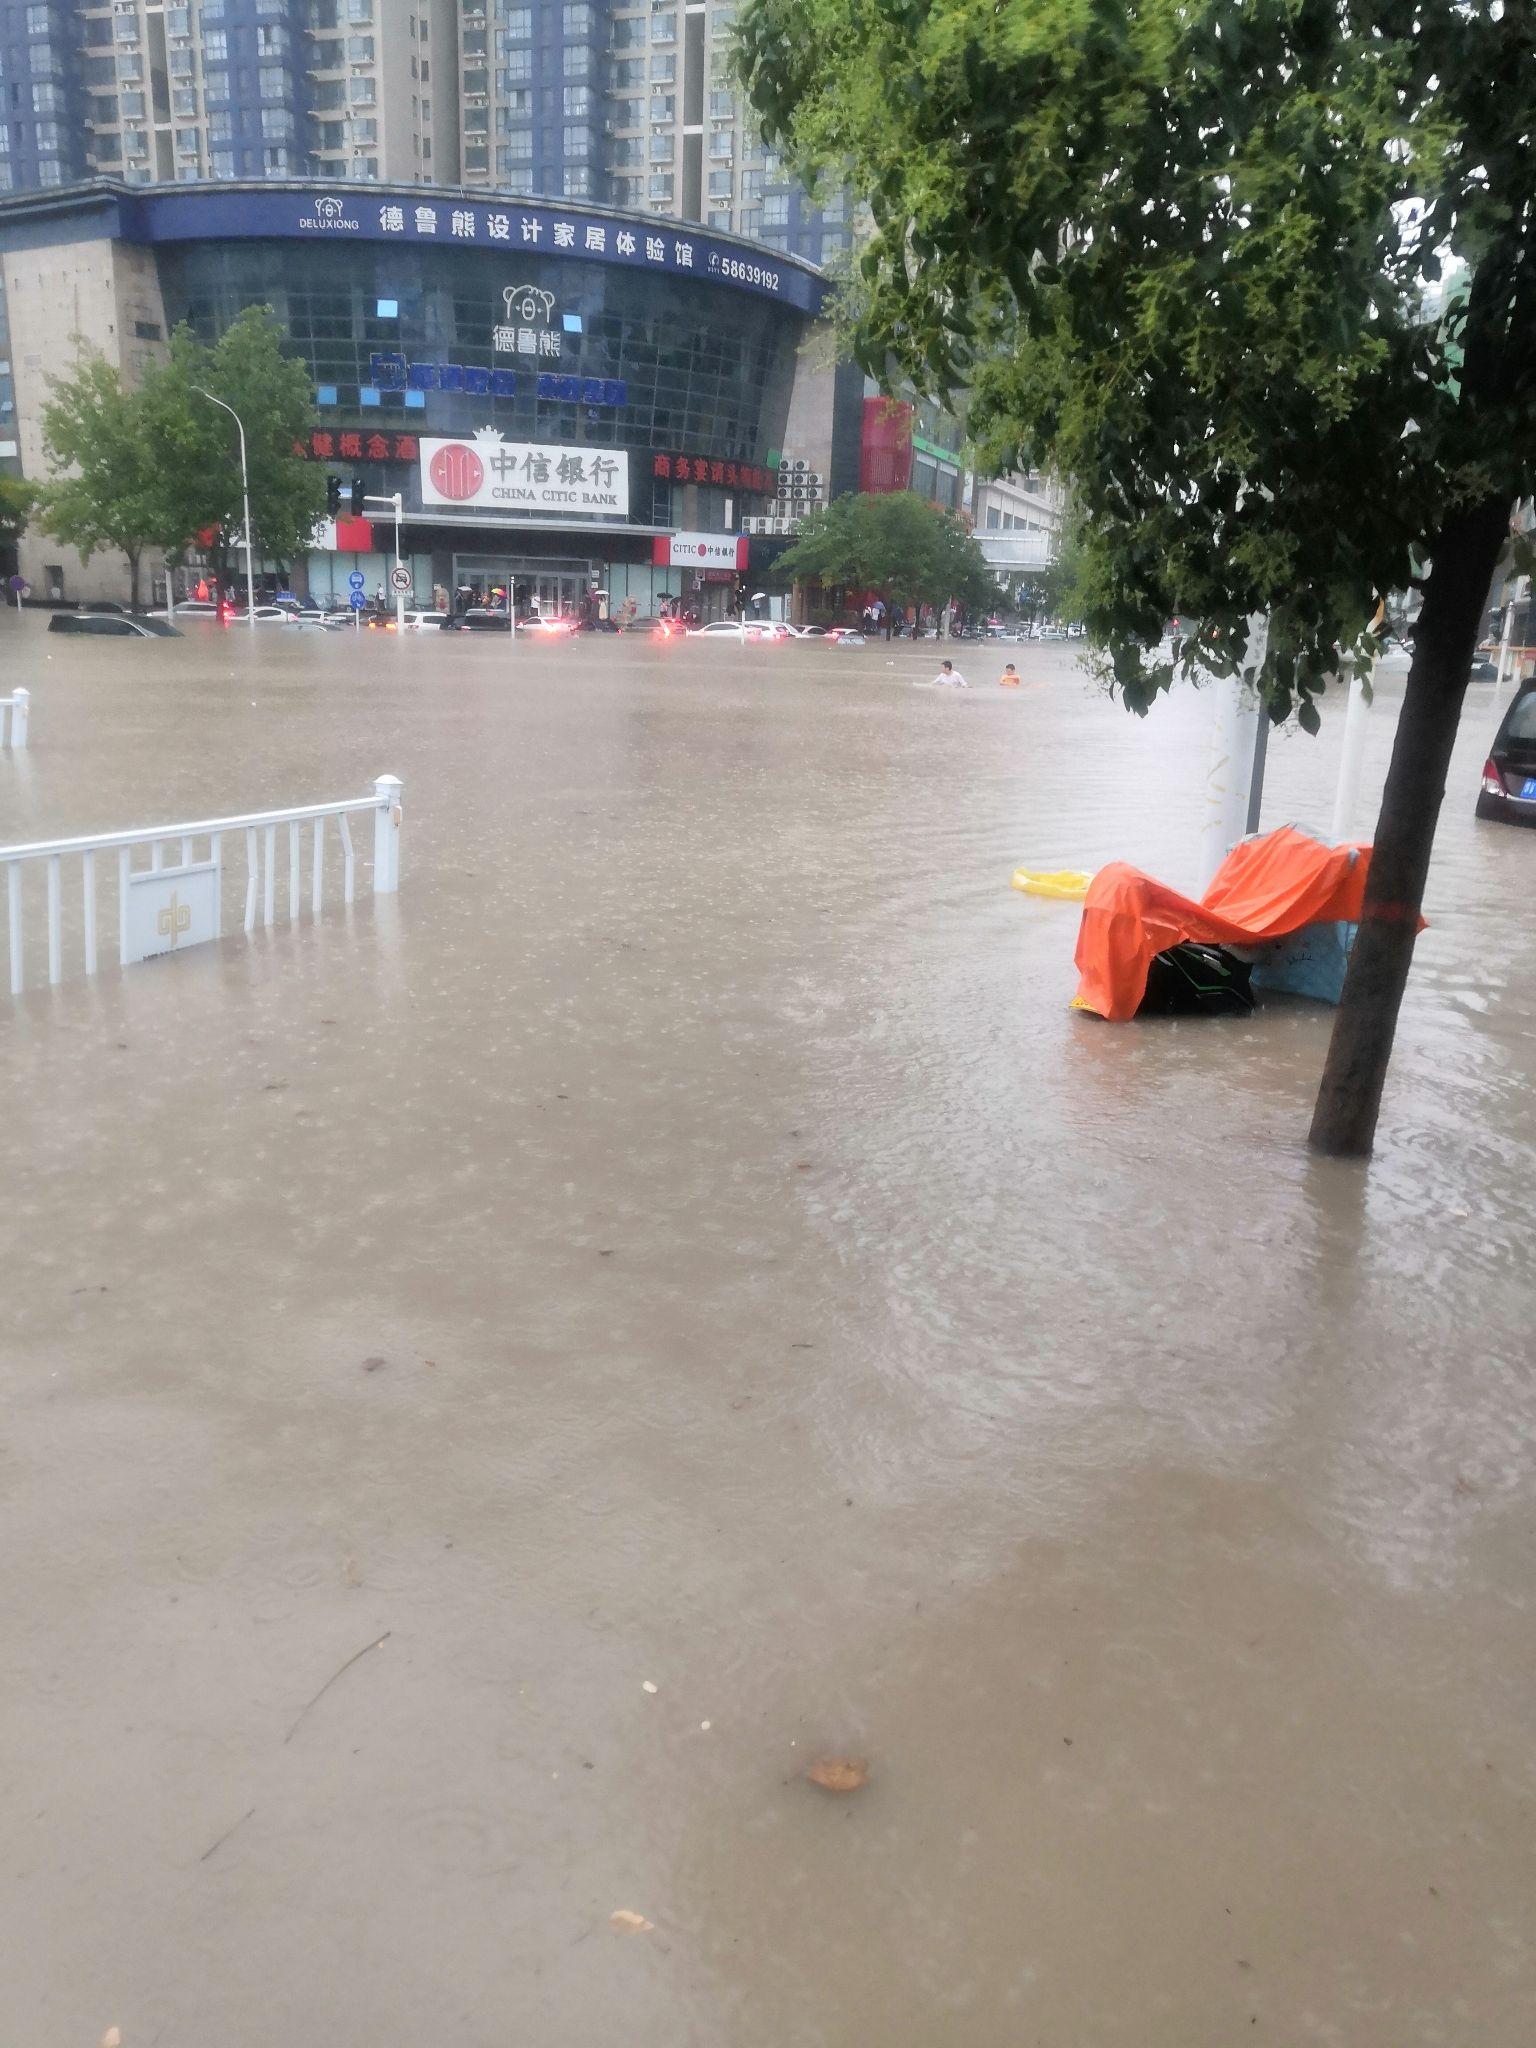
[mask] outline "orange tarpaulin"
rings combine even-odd
[[[1111,863],[1096,872],[1085,900],[1075,957],[1080,976],[1076,1004],[1114,1021],[1134,1017],[1144,995],[1149,967],[1154,955],[1183,941],[1241,947],[1284,936],[1316,922],[1359,921],[1369,866],[1370,847],[1348,845],[1330,847],[1289,826],[1239,844],[1223,863],[1201,903],[1185,898],[1124,862]]]

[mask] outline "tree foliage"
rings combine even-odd
[[[152,434],[163,459],[168,521],[185,539],[213,525],[227,539],[242,527],[241,476],[236,422],[200,393],[205,390],[234,408],[245,430],[255,556],[285,562],[304,549],[324,511],[325,483],[319,468],[298,452],[314,422],[313,394],[306,365],[283,353],[280,334],[268,307],[247,307],[211,347],[184,326],[172,333],[169,362],[146,378],[143,399]]]
[[[25,531],[35,508],[37,494],[34,486],[22,478],[0,475],[0,547],[15,545]]]
[[[866,368],[935,391],[971,388],[970,429],[993,464],[1051,467],[1074,488],[1090,631],[1131,708],[1144,710],[1171,675],[1146,659],[1172,611],[1199,622],[1186,644],[1190,663],[1230,672],[1255,611],[1271,614],[1263,684],[1275,717],[1295,706],[1308,727],[1339,647],[1360,653],[1380,595],[1407,586],[1448,516],[1491,498],[1509,504],[1528,486],[1536,444],[1532,120],[1536,13],[1501,0],[789,0],[748,0],[737,61],[767,130],[807,176],[832,175],[867,195],[874,223],[849,303],[853,339]],[[1438,308],[1431,288],[1459,274],[1466,284]]]
[[[953,515],[910,491],[874,494],[846,494],[807,517],[795,542],[776,563],[777,573],[796,579],[815,578],[826,584],[877,591],[897,606],[956,602],[971,610],[995,602],[1000,594],[978,544]]]
[[[117,372],[98,351],[82,350],[73,369],[54,381],[42,418],[44,448],[52,468],[61,474],[39,490],[38,513],[45,530],[76,549],[86,561],[104,547],[123,552],[129,564],[132,602],[137,606],[140,558],[146,547],[166,544],[164,473],[160,453],[151,442],[141,393],[125,389]]]
[[[297,450],[313,425],[313,403],[305,365],[285,355],[268,308],[246,308],[212,347],[204,344],[184,325],[173,332],[167,361],[150,367],[134,388],[97,352],[83,350],[72,370],[56,381],[43,417],[45,449],[60,478],[40,491],[40,514],[48,532],[78,548],[85,559],[106,546],[126,554],[136,604],[139,560],[145,548],[158,548],[174,561],[203,530],[219,529],[219,555],[242,524],[242,484],[236,423],[202,394],[209,391],[235,408],[245,430],[255,553],[283,561],[306,546],[324,506],[324,478]]]

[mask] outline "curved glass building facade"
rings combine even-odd
[[[653,540],[676,533],[728,536],[773,507],[799,373],[798,351],[821,307],[822,279],[809,265],[687,224],[538,200],[488,199],[408,187],[320,192],[309,186],[128,189],[103,184],[0,203],[0,255],[27,297],[36,257],[51,259],[62,283],[71,251],[104,245],[118,300],[129,280],[149,318],[133,320],[134,339],[149,348],[182,321],[211,342],[249,305],[268,305],[313,382],[318,421],[309,452],[351,488],[402,496],[417,590],[534,572],[529,565],[559,559],[559,577],[643,584],[642,599],[659,596],[656,580],[608,573],[651,565]],[[312,562],[310,581],[324,597],[358,565],[374,585],[375,562]],[[316,554],[375,554],[341,545]],[[132,367],[125,334],[117,352]]]

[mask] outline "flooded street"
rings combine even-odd
[[[1209,708],[1187,692],[1138,723],[1088,685],[1065,648],[1010,650],[1035,688],[927,691],[936,650],[332,635],[198,627],[167,644],[49,638],[36,618],[0,620],[0,687],[32,690],[31,751],[0,755],[0,842],[256,810],[404,784],[401,893],[141,967],[4,999],[0,1674],[0,2037],[21,2047],[194,2048],[501,2048],[1231,2048],[1528,2048],[1534,1969],[1532,1189],[1536,1155],[1536,836],[1472,819],[1497,696],[1472,686],[1374,1164],[1364,1172],[1303,1149],[1332,1011],[1275,1001],[1248,1020],[1109,1025],[1069,1012],[1078,908],[1017,895],[1010,872],[1126,859],[1194,888]],[[1343,715],[1333,702],[1320,739],[1275,736],[1263,820],[1328,827]],[[1369,836],[1402,690],[1391,670],[1378,688],[1357,830]],[[838,1798],[799,1775],[819,1755],[867,1757],[866,1789]],[[967,645],[960,665],[990,686],[1002,659]]]

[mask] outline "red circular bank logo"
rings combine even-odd
[[[483,485],[485,473],[481,459],[472,448],[464,444],[448,444],[435,451],[429,462],[429,475],[434,488],[445,498],[456,501],[465,501],[474,497]]]

